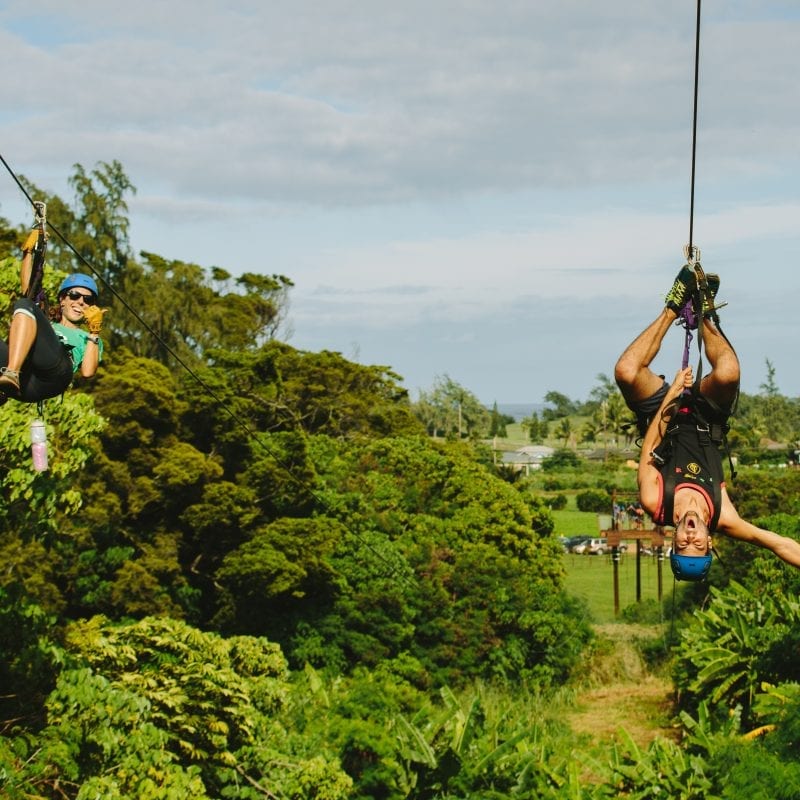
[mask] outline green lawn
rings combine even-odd
[[[507,450],[514,450],[524,446],[532,444],[527,431],[522,428],[519,422],[506,425],[506,436],[497,438],[497,444],[500,449]],[[554,434],[558,424],[550,423],[551,435],[544,440],[543,444],[557,449],[565,446],[564,441]],[[568,418],[571,430],[576,433],[581,430],[589,418],[585,416],[573,415]]]
[[[569,507],[574,505],[574,496],[568,496],[568,508],[561,510],[555,510],[551,512],[555,524],[554,533],[558,536],[586,535],[594,537],[599,535],[598,517],[596,513],[577,511]]]
[[[601,624],[615,621],[613,567],[610,555],[599,556],[589,555],[564,554],[564,563],[567,571],[566,588],[569,593],[587,599],[594,621]],[[597,514],[568,509],[552,512],[555,525],[555,534],[559,536],[586,535],[595,537],[600,535]],[[637,601],[636,552],[635,540],[628,543],[629,551],[621,556],[618,573],[620,610]],[[640,600],[658,599],[658,562],[656,558],[642,555],[639,567]],[[672,590],[673,577],[667,562],[661,562],[662,584],[662,599],[667,599]]]
[[[565,554],[563,558],[567,574],[565,585],[569,593],[586,600],[592,615],[592,621],[602,624],[617,621],[614,611],[614,592],[613,567],[610,555],[599,556],[589,555]],[[621,556],[618,570],[620,610],[637,602],[637,586],[635,545],[631,545],[630,552]],[[642,555],[640,562],[639,576],[641,600],[658,600],[658,562],[656,558]],[[667,561],[661,561],[662,585],[662,599],[669,599],[672,591],[673,577]]]

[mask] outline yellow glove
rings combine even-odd
[[[22,247],[23,253],[33,251],[35,248],[40,234],[40,230],[38,228],[34,228],[29,234],[25,242]]]
[[[108,309],[99,307],[95,305],[86,307],[84,311],[84,317],[87,323],[90,334],[99,334],[101,330],[104,316]]]

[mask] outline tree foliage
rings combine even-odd
[[[63,273],[78,272],[93,274],[113,287],[126,268],[130,255],[128,208],[126,196],[136,192],[121,163],[116,161],[100,162],[88,172],[81,164],[75,164],[68,182],[75,193],[72,206],[60,197],[39,188],[20,175],[20,181],[34,201],[46,202],[47,220],[53,230],[48,237],[47,262],[49,267]],[[24,236],[24,228],[19,234],[21,243]]]
[[[474,438],[487,436],[492,423],[491,414],[474,394],[446,375],[437,377],[431,390],[427,392],[422,391],[414,408],[415,413],[422,422],[428,434],[434,436],[457,438],[470,437]]]
[[[758,774],[766,797],[797,797],[796,744],[799,727],[797,577],[776,559],[729,542],[718,543],[727,565],[709,607],[699,608],[680,634],[675,672],[684,742],[657,741],[644,750],[623,735],[608,764],[578,764],[572,754],[576,740],[545,697],[570,678],[591,635],[584,609],[564,592],[562,559],[551,514],[534,481],[512,485],[498,478],[480,438],[504,421],[446,375],[414,405],[391,367],[354,364],[337,352],[302,353],[277,339],[292,282],[284,276],[229,272],[129,250],[126,197],[134,191],[119,163],[75,168],[73,206],[37,190],[51,217],[111,285],[107,356],[97,377],[44,406],[52,462],[46,474],[29,469],[28,425],[35,409],[10,402],[1,407],[0,578],[0,794],[12,798],[375,798],[468,798],[747,797],[747,774]],[[785,535],[798,536],[797,471],[744,471],[731,490],[742,513]],[[554,391],[545,396],[566,443],[574,434],[569,417],[579,411],[591,417],[593,441],[618,444],[625,438],[623,409],[612,382],[603,375],[583,407]],[[758,445],[757,431],[797,439],[798,402],[781,396],[770,362],[762,397],[742,397],[742,432],[733,447]],[[540,479],[551,492],[588,480],[583,504],[607,495],[608,467],[588,470],[573,449],[562,449],[546,462]],[[49,292],[81,259],[53,240],[45,285]],[[7,313],[14,296],[18,261],[0,261],[0,312]],[[0,242],[17,247],[25,231],[0,220]],[[768,732],[753,740],[738,737],[761,727]]]
[[[286,798],[318,797],[336,800],[347,797],[351,782],[336,761],[315,750],[302,752],[287,746],[285,733],[275,719],[291,695],[286,666],[278,646],[252,637],[221,638],[167,618],[145,618],[129,625],[112,625],[100,617],[70,626],[65,643],[72,655],[70,665],[60,673],[56,687],[47,700],[47,724],[38,736],[38,747],[31,752],[24,736],[10,737],[0,748],[0,763],[9,768],[0,784],[7,796],[22,796],[36,787],[37,795],[57,796],[61,786],[78,798],[101,796],[105,798],[219,797],[264,798],[267,786]]]
[[[562,393],[554,390],[550,390],[544,395],[544,400],[548,405],[543,411],[543,419],[547,421],[558,420],[568,417],[578,411],[578,404]]]

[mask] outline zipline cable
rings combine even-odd
[[[688,247],[689,257],[692,257],[693,249],[693,232],[694,210],[695,182],[696,156],[697,126],[699,86],[699,63],[700,41],[701,0],[697,0],[696,25],[695,48],[695,60],[693,106],[692,144],[691,165],[690,207],[689,222],[689,232]]]
[[[217,394],[159,335],[125,300],[105,279],[93,265],[81,254],[75,248],[59,229],[48,218],[46,225],[74,255],[104,286],[156,341],[161,345],[216,404],[231,418],[235,425],[247,434],[248,440],[253,442],[277,464],[295,484],[317,502],[321,508],[334,519],[338,519],[336,513],[325,499],[303,479],[295,475],[291,468],[276,451],[263,441],[251,427],[231,410]],[[372,545],[354,528],[343,521],[339,520],[345,530],[351,534],[387,566],[390,571],[385,577],[400,577],[408,586],[412,586],[407,575],[400,572],[397,565],[391,563],[387,557]],[[0,161],[5,167],[30,205],[36,210],[37,206],[4,157],[0,153]]]

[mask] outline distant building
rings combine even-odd
[[[514,451],[506,451],[501,454],[502,464],[515,468],[520,471],[524,470],[527,476],[531,470],[537,470],[541,468],[542,462],[545,458],[552,456],[555,450],[551,447],[540,445],[525,446]]]

